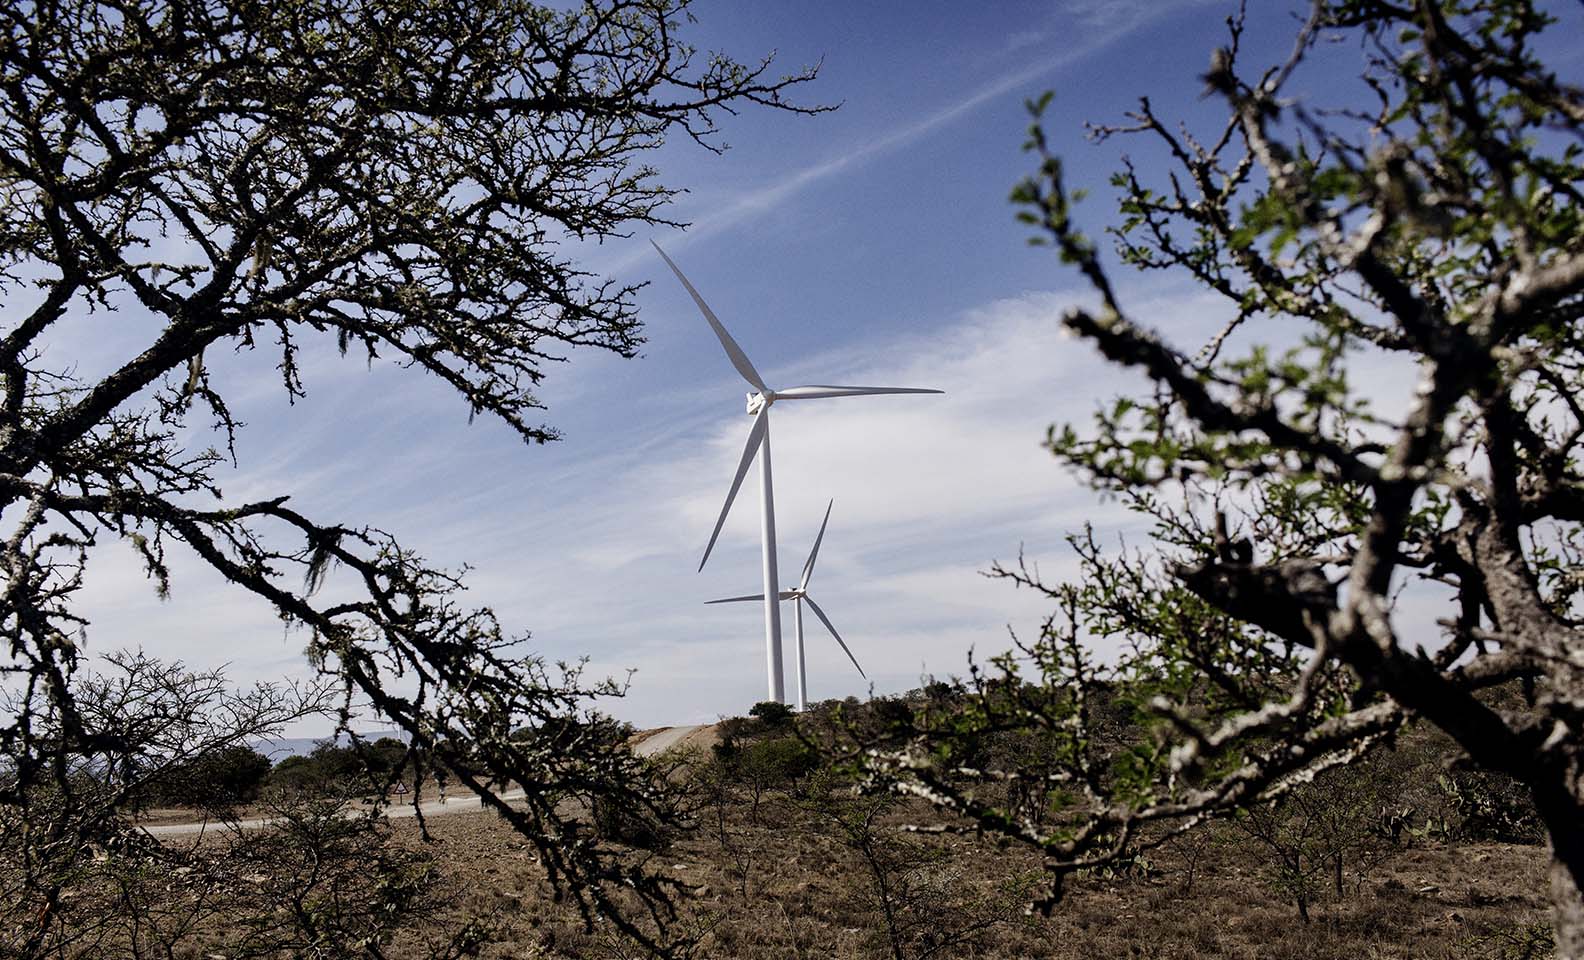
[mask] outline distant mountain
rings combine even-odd
[[[326,741],[329,737],[315,737],[307,738],[281,738],[257,741],[250,744],[252,748],[276,762],[289,756],[309,754],[320,743]],[[406,738],[404,732],[397,730],[381,730],[377,731],[358,732],[358,737],[371,742],[385,736],[392,737],[405,742]],[[343,745],[349,742],[349,738],[343,734],[336,738],[336,742]]]

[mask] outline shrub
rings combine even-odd
[[[169,769],[150,785],[149,793],[152,800],[158,804],[188,806],[209,809],[220,809],[256,800],[271,771],[271,760],[250,747],[237,745],[204,754]]]
[[[751,776],[764,780],[770,786],[784,786],[814,770],[820,764],[820,758],[814,749],[806,743],[791,737],[784,737],[756,742],[742,749],[738,766]]]
[[[600,796],[595,796],[591,804],[591,815],[595,833],[600,839],[648,850],[663,849],[669,843],[669,834],[656,819],[631,806],[612,802]]]
[[[269,787],[294,793],[320,793],[324,785],[323,773],[318,763],[309,756],[293,755],[282,759],[271,771],[268,780]]]
[[[327,781],[343,781],[348,780],[362,773],[366,769],[364,761],[355,748],[348,746],[341,746],[331,740],[324,740],[317,743],[308,757],[319,767],[320,776]]]
[[[762,721],[767,727],[776,728],[785,726],[791,723],[795,715],[793,710],[785,704],[773,701],[764,701],[755,704],[749,711],[749,715]]]
[[[382,775],[389,774],[403,766],[407,756],[407,745],[401,741],[385,735],[363,749],[363,761],[371,772]]]
[[[1466,768],[1456,768],[1441,776],[1438,782],[1452,805],[1455,818],[1453,827],[1463,839],[1524,844],[1539,844],[1545,840],[1545,832],[1528,790],[1515,779],[1500,772]]]

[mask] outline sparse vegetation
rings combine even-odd
[[[1289,794],[1286,807],[1266,810],[1280,850],[1297,849],[1309,924],[1296,923],[1294,892],[1275,848],[1233,818],[1175,838],[1125,865],[1115,863],[1073,877],[1064,902],[1047,916],[1022,909],[1044,875],[1039,857],[985,835],[952,830],[953,821],[921,801],[862,792],[860,772],[818,757],[847,736],[898,714],[948,706],[952,696],[939,690],[860,705],[828,704],[777,727],[752,717],[725,721],[735,746],[723,751],[686,747],[663,764],[694,798],[689,826],[661,833],[616,811],[591,808],[568,821],[613,840],[678,883],[677,916],[667,922],[678,955],[756,960],[889,960],[921,958],[1083,958],[1105,956],[1354,959],[1367,956],[1550,957],[1542,847],[1417,830],[1455,808],[1434,777],[1457,750],[1435,732],[1412,727],[1364,768]],[[611,928],[583,929],[573,905],[558,901],[531,846],[488,811],[433,818],[422,833],[412,821],[340,816],[336,802],[297,800],[270,809],[286,819],[277,830],[165,844],[132,873],[122,858],[82,877],[83,888],[64,898],[80,916],[111,916],[115,922],[73,942],[109,953],[135,930],[149,944],[235,957],[304,953],[336,957],[345,944],[364,938],[393,960],[474,952],[483,957],[639,958],[653,953]],[[734,762],[762,744],[800,744],[817,762],[800,761],[769,784]],[[1395,836],[1365,796],[1398,798],[1423,806]],[[986,756],[1029,746],[1026,730],[985,736]],[[1143,728],[1121,722],[1111,730],[1112,748],[1137,740]],[[1346,883],[1335,886],[1338,849]],[[1055,823],[1072,822],[1054,805]]]
[[[1107,546],[1092,528],[1070,534],[1079,574],[1058,584],[1022,562],[995,567],[994,574],[1048,598],[1055,610],[1039,632],[989,664],[974,664],[957,702],[897,717],[889,733],[866,741],[869,787],[923,799],[967,828],[990,832],[1042,856],[1049,881],[1036,904],[1056,907],[1073,877],[1129,871],[1177,836],[1211,821],[1233,824],[1270,856],[1263,878],[1306,919],[1322,889],[1360,885],[1379,849],[1375,817],[1389,837],[1547,839],[1557,955],[1584,958],[1584,472],[1583,230],[1584,89],[1546,61],[1568,47],[1554,8],[1527,0],[1315,0],[1289,46],[1255,45],[1240,7],[1201,80],[1219,115],[1179,124],[1143,96],[1123,120],[1090,128],[1095,139],[1129,143],[1111,182],[1118,196],[1109,253],[1082,231],[1084,186],[1073,186],[1044,121],[1053,93],[1029,102],[1034,173],[1012,190],[1018,219],[1085,280],[1093,302],[1067,311],[1063,325],[1110,362],[1147,378],[1152,387],[1103,402],[1089,424],[1053,424],[1046,446],[1081,481],[1125,506],[1150,530],[1149,546]],[[1225,308],[1217,327],[1187,332],[1145,309],[1115,279],[1124,269],[1170,276]],[[1434,729],[1447,769],[1417,769],[1437,797],[1374,795],[1367,765]],[[995,751],[1008,732],[1033,737],[1040,750]],[[1381,396],[1384,378],[1415,386]]]
[[[461,574],[434,566],[396,536],[347,517],[312,517],[288,505],[291,489],[227,500],[227,469],[248,459],[247,432],[232,410],[239,378],[213,377],[206,359],[225,352],[278,379],[284,401],[304,396],[307,356],[350,352],[412,368],[450,386],[467,415],[493,416],[530,444],[556,439],[533,391],[550,365],[578,346],[634,356],[642,342],[632,286],[590,276],[563,254],[563,241],[607,241],[638,225],[668,223],[664,207],[675,194],[643,160],[674,136],[718,149],[716,118],[748,105],[810,113],[784,97],[814,71],[775,76],[769,58],[742,64],[717,51],[701,57],[684,40],[687,0],[600,0],[572,6],[489,0],[460,5],[422,0],[65,1],[0,3],[5,39],[0,45],[0,280],[8,313],[0,339],[0,509],[5,516],[0,603],[0,847],[6,859],[3,913],[8,950],[27,956],[62,950],[59,897],[84,859],[132,847],[125,817],[139,751],[159,743],[162,714],[130,700],[117,705],[122,726],[104,726],[85,697],[84,579],[107,544],[126,544],[145,565],[151,591],[168,595],[174,570],[187,561],[275,610],[305,645],[304,664],[339,701],[336,717],[386,720],[456,785],[490,799],[490,783],[517,782],[528,794],[517,808],[487,800],[533,845],[553,881],[578,904],[586,923],[629,925],[612,890],[663,902],[665,890],[598,842],[572,842],[561,810],[598,799],[659,821],[676,817],[668,786],[621,749],[618,726],[589,722],[591,703],[624,687],[526,653],[488,606],[464,606]],[[305,788],[361,775],[388,784],[399,764],[393,749],[374,744],[349,763],[328,754],[275,774]],[[106,363],[81,363],[72,346],[94,337],[95,323],[115,326]],[[576,723],[580,735],[549,744],[511,731],[556,729],[558,719]],[[242,716],[226,736],[248,736]]]
[[[219,811],[257,800],[270,776],[272,765],[270,759],[250,746],[239,744],[204,753],[169,769],[151,783],[141,799],[133,802],[149,806],[183,806],[212,811]]]
[[[603,0],[552,9],[524,0],[474,2],[74,0],[6,5],[0,57],[0,288],[27,291],[0,341],[0,511],[5,518],[0,705],[0,955],[33,958],[683,958],[885,960],[1107,956],[1584,958],[1584,469],[1584,255],[1580,227],[1584,92],[1557,79],[1532,52],[1550,19],[1524,0],[1317,0],[1289,59],[1250,73],[1240,15],[1203,81],[1229,110],[1225,124],[1198,138],[1158,118],[1149,102],[1100,138],[1145,134],[1174,173],[1124,166],[1117,257],[1141,270],[1176,269],[1228,300],[1230,321],[1195,353],[1168,346],[1125,307],[1099,249],[1077,229],[1072,191],[1031,103],[1037,173],[1013,193],[1023,219],[1091,284],[1099,305],[1067,316],[1071,330],[1157,386],[1100,410],[1092,429],[1052,428],[1052,453],[1152,523],[1157,553],[1115,555],[1088,529],[1072,536],[1082,578],[1054,586],[1020,563],[994,572],[1057,605],[1038,636],[966,676],[896,697],[822,704],[804,715],[770,702],[717,725],[714,745],[655,760],[626,749],[636,732],[593,706],[624,688],[527,654],[489,608],[461,606],[462,581],[378,530],[298,513],[284,495],[225,502],[217,478],[243,436],[205,354],[269,350],[288,398],[302,394],[301,351],[323,348],[402,358],[533,443],[554,438],[530,389],[561,351],[586,344],[630,357],[641,343],[630,288],[589,278],[556,252],[557,237],[600,242],[662,219],[670,195],[640,162],[671,133],[709,142],[717,113],[749,102],[776,107],[797,82],[679,42],[684,0]],[[314,682],[230,690],[221,675],[126,652],[89,664],[79,598],[90,559],[108,539],[128,542],[163,595],[180,550],[302,631]],[[107,372],[56,362],[45,334],[77,313],[127,307],[155,320],[149,339]],[[1283,92],[1326,37],[1359,39],[1369,108],[1314,112]],[[311,716],[346,730],[354,712],[389,719],[403,738],[330,740],[273,766],[247,744]],[[1367,349],[1423,379],[1405,418],[1380,414],[1350,386],[1351,364]],[[1424,580],[1449,604],[1429,651],[1402,629],[1397,602]],[[416,800],[440,782],[466,787],[483,810],[433,818]],[[203,820],[207,832],[152,835],[138,818],[157,805]],[[1274,316],[1305,328],[1272,347],[1255,335]],[[391,789],[412,783],[411,818],[390,817]]]

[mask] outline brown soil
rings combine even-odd
[[[1012,911],[1009,919],[942,957],[1020,958],[1188,957],[1270,958],[1513,957],[1548,955],[1524,950],[1530,939],[1547,925],[1543,847],[1477,844],[1420,846],[1401,850],[1361,878],[1350,876],[1344,897],[1329,894],[1313,907],[1307,925],[1271,890],[1262,864],[1236,845],[1217,845],[1201,856],[1192,889],[1185,889],[1186,853],[1172,849],[1157,853],[1151,875],[1126,879],[1091,877],[1070,882],[1066,898],[1045,918]],[[830,834],[809,824],[782,798],[761,805],[759,824],[732,817],[739,860],[706,829],[677,841],[653,860],[665,873],[688,883],[694,892],[682,904],[683,926],[707,931],[699,956],[731,958],[891,958],[863,864]],[[621,957],[641,955],[607,931],[587,932],[563,904],[553,903],[531,850],[492,814],[467,814],[430,822],[457,916],[486,919],[496,938],[480,955],[487,957]],[[958,890],[990,894],[1011,875],[1039,868],[1035,857],[968,837],[932,839],[940,847],[939,869]],[[402,825],[401,835],[417,843],[416,827]]]
[[[940,825],[939,816],[923,806],[899,806],[877,822],[876,836],[905,839],[916,855],[906,879],[927,894],[913,905],[914,932],[899,954],[887,938],[872,871],[830,819],[781,790],[766,790],[756,807],[740,785],[726,803],[701,805],[693,828],[657,851],[634,851],[650,868],[684,883],[676,929],[700,935],[696,956],[738,960],[840,960],[950,958],[1245,958],[1249,960],[1380,960],[1411,957],[1510,960],[1549,957],[1544,847],[1420,841],[1395,848],[1382,841],[1379,862],[1362,871],[1350,863],[1342,895],[1329,888],[1311,906],[1308,924],[1275,888],[1269,862],[1225,824],[1215,827],[1211,842],[1183,842],[1150,853],[1147,865],[1130,876],[1081,876],[1068,881],[1063,899],[1045,916],[1023,910],[1030,888],[1008,893],[1008,881],[1044,877],[1038,855],[972,835],[902,833],[903,825]],[[426,838],[412,819],[391,821],[395,839],[434,855],[442,877],[434,892],[452,925],[478,919],[492,934],[479,956],[497,958],[636,958],[646,954],[599,923],[587,930],[571,906],[554,898],[531,846],[492,812],[469,812],[428,818]],[[705,757],[719,731],[705,727],[642,731],[633,741]],[[939,938],[974,911],[998,921],[962,941],[941,946]],[[396,960],[424,955],[400,935],[384,954]],[[151,811],[151,822],[192,819],[188,811]]]

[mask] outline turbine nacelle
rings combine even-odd
[[[755,392],[746,394],[746,411],[755,419],[735,475],[699,566],[700,571],[707,561],[744,478],[765,439],[768,428],[768,408],[778,399],[801,400],[897,394],[938,394],[944,392],[936,389],[819,384],[790,387],[779,391],[772,390],[696,289],[658,244],[650,242],[687,291],[716,336],[732,365]],[[776,588],[767,586],[767,592],[780,592]]]

